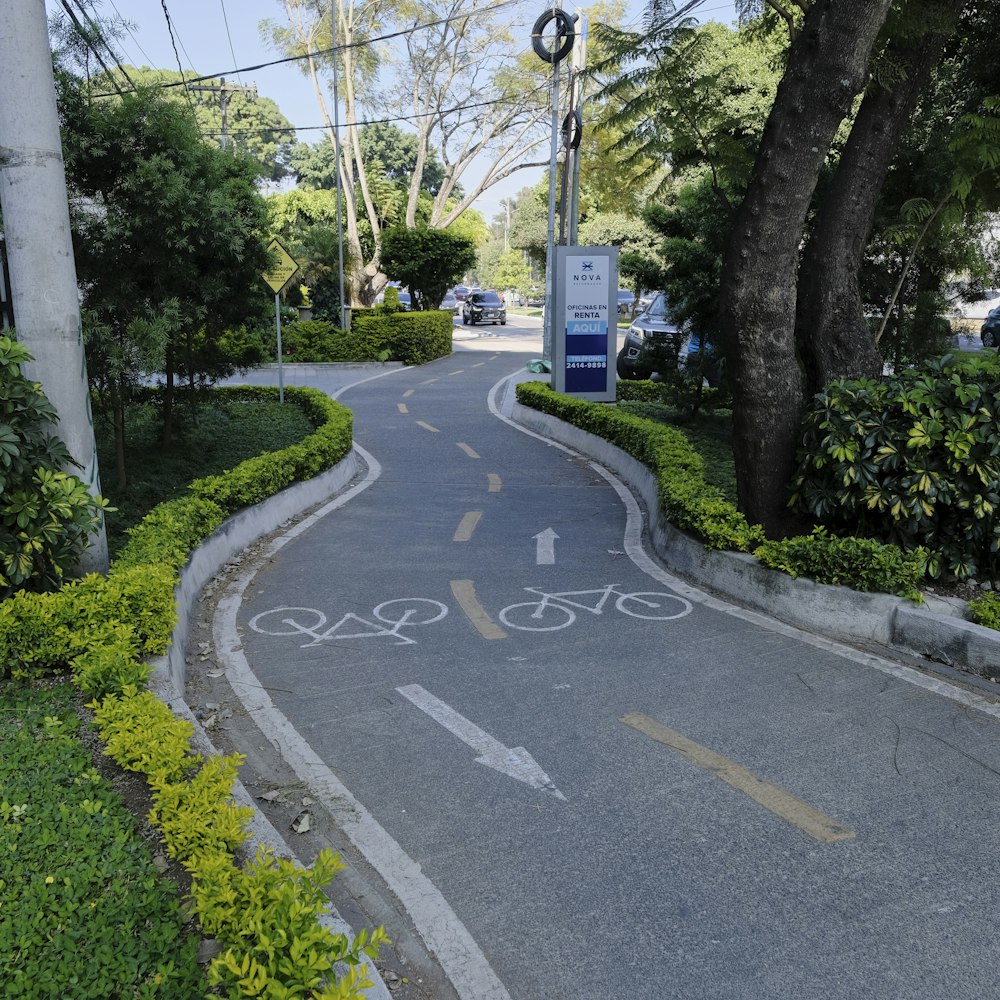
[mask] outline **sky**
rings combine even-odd
[[[235,70],[278,59],[281,55],[261,39],[258,25],[266,19],[285,20],[284,6],[281,0],[99,0],[99,11],[107,18],[118,14],[131,23],[131,29],[116,45],[124,64],[178,70],[178,58],[184,71],[200,75],[225,76],[228,82],[256,85],[259,94],[274,100],[303,140],[312,143],[323,137],[322,122],[311,83],[292,63],[239,73]],[[498,213],[500,201],[541,178],[541,170],[525,170],[484,193],[473,207],[481,211],[488,222]],[[729,24],[735,17],[732,1],[706,0],[696,12],[700,20],[715,19]],[[525,1],[515,7],[513,15],[529,25],[524,28],[524,49],[530,47],[530,24],[546,6],[541,0]],[[641,16],[643,0],[630,0],[626,22]],[[49,11],[61,9],[59,0],[45,0]],[[167,22],[167,13],[177,42],[176,55]],[[568,10],[573,6],[570,0],[565,1]]]

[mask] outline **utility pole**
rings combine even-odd
[[[187,86],[188,91],[200,91],[214,93],[218,93],[220,98],[221,126],[220,145],[222,149],[228,149],[227,107],[233,93],[243,93],[253,97],[257,97],[257,90],[256,85],[227,84],[225,78],[221,76],[219,85],[200,84]]]
[[[55,431],[67,447],[75,465],[65,470],[78,476],[93,494],[99,494],[100,482],[89,393],[63,162],[44,0],[4,0],[0,5],[0,194],[17,338],[36,359],[26,366],[26,374],[40,384],[61,417]],[[79,568],[86,572],[105,572],[109,563],[103,519],[89,549],[81,556]]]

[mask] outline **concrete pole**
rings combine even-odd
[[[100,492],[100,482],[87,379],[77,283],[44,0],[4,0],[0,5],[0,204],[3,214],[17,339],[36,359],[26,367],[25,374],[40,384],[61,418],[55,430],[67,447],[76,465],[66,469],[83,480],[94,495]],[[80,559],[80,571],[105,572],[109,563],[103,521],[89,548]]]

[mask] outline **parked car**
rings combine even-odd
[[[989,348],[995,348],[1000,346],[1000,305],[991,310],[988,314],[986,320],[981,328],[980,334],[983,346]]]
[[[468,286],[460,285],[453,289],[454,294],[459,303],[462,303],[466,300],[469,290]]]
[[[617,295],[617,310],[620,315],[626,315],[632,313],[635,302],[635,295],[631,290],[619,288]]]
[[[450,312],[454,315],[458,315],[461,307],[458,299],[453,291],[447,291],[438,308]]]
[[[506,325],[506,308],[499,296],[493,291],[474,290],[470,292],[462,307],[462,317],[464,325],[474,325],[478,323],[488,323]]]
[[[617,357],[617,373],[621,379],[649,379],[665,363],[675,366],[690,364],[703,350],[708,351],[711,345],[674,322],[669,313],[669,305],[664,293],[658,293],[644,310],[635,317],[626,332],[624,344]],[[710,384],[717,384],[721,374],[715,365],[705,373]]]
[[[398,294],[400,304],[406,312],[412,310],[412,300],[411,295],[409,292],[399,289]]]

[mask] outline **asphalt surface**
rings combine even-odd
[[[387,373],[302,377],[328,391],[365,377],[338,397],[355,413],[355,440],[373,460],[370,484],[284,545],[252,578],[236,616],[245,660],[280,715],[435,888],[455,929],[468,933],[500,984],[441,960],[459,995],[475,1000],[508,995],[516,1000],[691,1000],[695,998],[981,1000],[1000,996],[995,926],[1000,887],[999,721],[789,636],[680,598],[634,565],[623,546],[625,515],[612,485],[587,462],[511,426],[488,407],[492,387],[541,351],[537,322],[506,327],[479,331],[448,359]],[[418,934],[428,909],[413,915]]]

